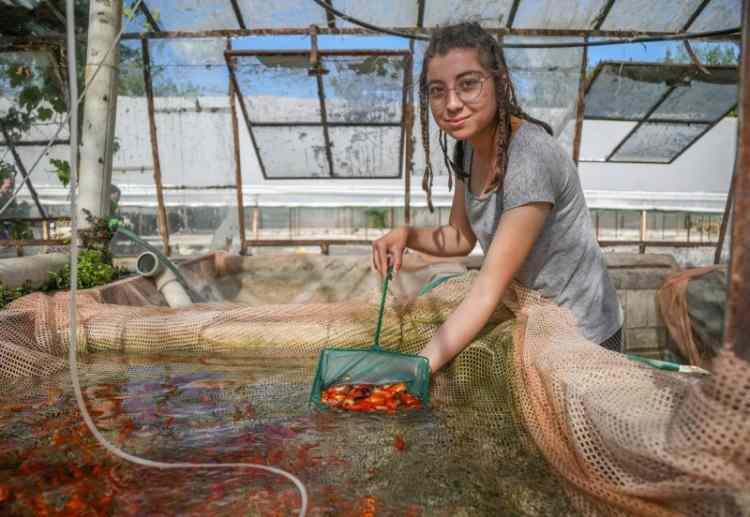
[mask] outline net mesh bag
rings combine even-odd
[[[516,286],[469,347],[431,380],[430,403],[449,415],[450,441],[433,445],[445,455],[459,443],[469,444],[472,452],[491,461],[486,468],[502,485],[504,468],[524,473],[533,487],[523,504],[510,497],[496,503],[495,512],[556,515],[572,513],[618,515],[741,515],[747,511],[750,466],[750,366],[725,347],[714,360],[713,376],[701,379],[653,369],[588,342],[579,335],[571,315],[535,293]],[[372,341],[372,327],[377,317],[379,294],[377,288],[359,299],[340,302],[249,306],[236,303],[208,303],[177,309],[161,306],[148,282],[138,278],[101,289],[79,293],[77,348],[84,357],[107,351],[123,352],[127,358],[146,353],[170,355],[199,351],[220,357],[233,353],[245,353],[274,362],[310,357],[309,363],[283,378],[267,378],[263,382],[291,382],[308,386],[314,375],[314,359],[324,347],[368,348]],[[67,293],[33,294],[16,301],[0,315],[0,383],[6,392],[30,379],[42,379],[64,369],[68,338]],[[409,300],[388,299],[380,345],[386,350],[414,354],[425,345],[464,297],[477,273],[471,272],[438,283],[429,293]],[[218,276],[219,260],[200,263],[192,273]],[[365,456],[351,463],[367,469]],[[426,465],[413,465],[410,477]],[[426,445],[432,433],[420,437]],[[432,468],[444,464],[442,456]]]
[[[669,275],[657,294],[657,298],[662,317],[668,329],[677,353],[692,364],[710,369],[712,361],[721,348],[724,323],[724,313],[726,302],[726,269],[720,265],[685,270]]]

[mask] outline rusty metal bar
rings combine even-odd
[[[35,239],[15,240],[11,239],[9,240],[0,240],[0,247],[18,247],[41,246],[63,246],[68,244],[68,241],[64,239]]]
[[[165,254],[169,255],[171,252],[169,241],[169,232],[168,219],[164,199],[159,154],[156,123],[155,119],[154,102],[151,75],[149,47],[149,43],[147,39],[141,39],[144,66],[143,67],[144,83],[147,99],[149,126],[151,142],[153,165],[153,172],[157,197],[159,229],[164,247]]]
[[[329,49],[327,50],[318,50],[319,56],[339,56],[346,57],[369,56],[404,56],[408,54],[408,50],[378,49],[353,49],[349,50],[341,49]],[[226,51],[225,55],[231,57],[283,56],[299,56],[306,57],[310,55],[313,50],[303,49],[290,49],[288,50],[238,50]]]
[[[704,0],[696,9],[681,29],[681,32],[687,32],[689,28],[692,24],[709,4],[711,0]]]
[[[143,0],[139,6],[139,10],[143,13],[146,18],[149,25],[155,29],[155,31],[160,32],[161,30],[158,23],[150,11],[145,1]]]
[[[264,179],[268,179],[268,177],[253,130],[253,125],[249,116],[246,104],[235,73],[235,61],[233,57],[225,54],[225,60],[229,71],[230,79],[239,98],[241,111],[249,133],[262,175]]]
[[[320,55],[317,42],[318,27],[315,25],[310,25],[310,42],[311,46],[310,53],[310,61],[311,65],[310,74],[315,75],[320,109],[320,114],[324,140],[325,152],[329,167],[329,177],[335,177],[334,165],[331,148],[331,143],[327,118],[326,101],[322,76],[325,72],[320,64]]]
[[[737,170],[737,158],[735,158],[735,164],[726,201],[725,208],[722,217],[719,233],[719,239],[718,241],[714,259],[714,264],[719,264],[721,259],[721,253],[723,248],[730,216],[732,211]]]
[[[4,125],[0,121],[0,129],[2,132],[6,145],[10,150],[19,171],[26,181],[26,185],[39,212],[42,217],[46,217],[46,212],[41,204],[37,193],[32,183],[28,173],[21,159],[16,150],[11,138]]]
[[[646,240],[618,240],[598,240],[600,247],[630,246],[647,247],[686,248],[691,248],[714,247],[717,243],[714,241],[706,241],[702,242],[690,241],[668,241]]]
[[[671,86],[649,110],[638,123],[618,144],[609,154],[604,161],[609,162],[612,158],[635,132],[648,120],[649,116],[657,110],[662,103],[666,101],[670,94],[675,90],[676,86]]]
[[[576,122],[574,139],[573,144],[573,159],[576,164],[579,162],[583,122],[585,110],[585,100],[586,78],[588,63],[588,56],[587,47],[583,47],[580,73],[579,80],[579,85],[576,102]],[[589,38],[584,38],[585,43]]]
[[[263,122],[253,121],[253,127],[321,127],[323,123],[307,121]],[[401,123],[395,122],[334,122],[328,121],[327,124],[330,127],[400,127]]]
[[[229,96],[231,112],[231,122],[234,148],[235,168],[235,186],[237,201],[237,208],[240,244],[240,250],[244,250],[246,238],[245,225],[243,181],[242,175],[239,130],[236,103],[236,92],[234,84],[230,79],[229,84]],[[231,50],[231,41],[228,37],[226,44],[227,49]]]
[[[236,0],[230,0],[232,8],[234,12],[238,24],[241,29],[247,29],[241,10]]]
[[[596,23],[594,27],[595,31],[599,31],[601,27],[605,21],[614,4],[614,0],[609,0],[605,6],[597,17],[596,19]]]
[[[725,316],[724,349],[732,353],[739,359],[750,363],[750,295],[750,122],[748,118],[750,114],[750,0],[744,0],[742,19],[742,47],[740,53],[740,76],[738,96],[738,133],[734,207],[732,225],[731,257],[729,271],[730,284],[728,294]]]
[[[509,13],[508,19],[506,25],[506,30],[508,31],[512,30],[512,26],[515,20],[515,17],[521,0],[514,0]]]
[[[417,0],[418,8],[417,21],[416,25],[420,32],[424,32],[422,30],[424,26],[425,1],[426,0]],[[413,47],[412,50],[413,52]]]
[[[50,141],[33,140],[35,141],[20,141],[15,143],[14,146],[17,147],[44,146],[46,146]],[[52,142],[51,146],[60,145],[69,145],[69,139],[57,139]],[[0,146],[6,146],[6,142],[0,142]]]
[[[411,223],[411,182],[414,164],[413,159],[415,142],[413,136],[415,121],[414,96],[413,73],[413,59],[414,41],[410,41],[410,54],[404,61],[404,78],[403,97],[402,102],[404,105],[403,118],[404,116],[404,128],[401,142],[405,141],[404,188],[404,218],[406,226]]]
[[[50,222],[65,221],[70,221],[70,216],[63,216],[53,217],[47,216],[49,217],[4,217],[0,218],[0,221],[5,222],[25,222],[33,224],[36,223]]]
[[[330,29],[335,29],[336,27],[335,22],[336,18],[335,16],[330,10],[326,9],[326,12],[327,24]],[[332,5],[331,0],[323,0],[324,3],[332,7]]]
[[[132,32],[123,34],[122,40],[155,39],[202,38],[216,38],[270,35],[308,35],[308,29],[304,27],[291,28],[225,29],[194,31]],[[485,28],[487,32],[499,36],[545,36],[558,37],[563,36],[580,37],[587,36],[601,38],[620,38],[624,39],[642,37],[668,37],[675,36],[675,32],[651,31],[589,30],[571,29],[525,29]],[[382,35],[382,33],[362,28],[321,28],[320,34],[331,35]],[[434,28],[399,28],[391,28],[407,35],[428,34],[435,30]],[[66,36],[61,33],[33,37],[37,41],[42,42],[63,40]],[[28,41],[28,38],[9,37],[4,39],[10,43],[22,43]],[[718,35],[718,39],[727,39],[727,35]]]

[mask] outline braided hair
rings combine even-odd
[[[422,186],[427,195],[427,202],[430,212],[434,211],[432,199],[433,172],[430,157],[429,122],[429,101],[427,89],[427,68],[432,57],[445,55],[450,51],[456,49],[476,49],[482,65],[494,78],[498,121],[495,136],[496,154],[498,167],[497,176],[501,184],[507,168],[507,152],[511,135],[511,115],[541,126],[552,136],[553,132],[549,125],[526,114],[519,105],[509,75],[503,52],[496,40],[477,23],[473,22],[439,28],[433,33],[425,52],[419,82],[420,120],[423,146],[426,163]],[[449,191],[452,187],[454,173],[458,181],[469,178],[470,172],[463,169],[464,155],[464,141],[457,141],[454,147],[452,161],[448,154],[448,138],[446,133],[440,130],[438,139],[449,176]]]

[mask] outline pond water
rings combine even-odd
[[[102,434],[126,451],[145,458],[167,462],[249,462],[277,466],[298,476],[310,492],[309,515],[446,515],[572,515],[560,482],[552,475],[538,454],[520,445],[507,429],[472,426],[472,407],[451,407],[436,399],[428,410],[392,415],[356,414],[317,411],[307,404],[316,359],[285,358],[273,360],[238,356],[194,355],[129,356],[98,353],[82,358],[81,382],[89,410]],[[67,372],[54,377],[16,383],[0,397],[0,515],[294,515],[300,504],[299,492],[287,479],[254,469],[154,469],[131,464],[109,454],[96,441],[80,418]]]

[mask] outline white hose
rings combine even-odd
[[[70,194],[71,204],[71,241],[70,250],[71,262],[69,315],[70,319],[69,334],[70,338],[69,355],[71,378],[78,407],[85,423],[98,442],[113,455],[139,465],[163,469],[188,468],[249,468],[266,471],[285,477],[293,483],[300,492],[301,500],[300,516],[304,517],[307,511],[308,499],[306,488],[296,476],[279,468],[264,465],[248,463],[192,463],[184,462],[168,463],[146,459],[127,453],[109,442],[97,429],[86,407],[78,377],[77,358],[77,311],[76,307],[78,247],[77,238],[77,197],[76,193],[77,175],[77,107],[79,100],[70,108],[71,132],[70,142],[71,156],[70,164],[71,168]],[[68,76],[70,80],[71,99],[77,99],[74,17],[74,0],[66,0]]]

